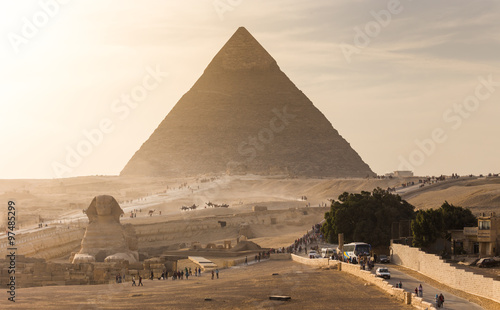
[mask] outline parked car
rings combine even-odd
[[[382,263],[390,263],[390,258],[386,255],[379,255],[379,262]]]
[[[498,265],[500,263],[495,260],[496,259],[490,258],[481,258],[476,264],[477,266],[481,268],[488,267],[493,267]]]
[[[311,250],[308,255],[310,259],[311,258],[318,258],[322,257],[314,250]]]
[[[378,269],[377,267],[376,273],[375,273],[377,277],[381,277],[385,279],[390,279],[390,273],[388,269],[388,268],[383,267],[379,267]]]

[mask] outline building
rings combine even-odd
[[[402,177],[400,178],[407,177],[413,177],[414,175],[412,171],[394,171],[393,175],[395,176],[393,177]]]
[[[478,227],[464,227],[463,231],[461,230],[454,230],[450,232],[452,236],[452,252],[457,255],[465,253],[470,254],[478,254],[482,257],[495,256],[500,254],[500,217],[497,217],[493,211],[489,216],[483,213],[478,218]]]

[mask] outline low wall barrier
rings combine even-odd
[[[420,249],[398,244],[391,244],[392,254],[391,262],[412,269],[439,282],[459,290],[482,297],[490,299],[496,302],[500,303],[500,281],[489,278],[460,269],[455,268],[451,264],[447,263],[438,256],[433,254],[429,254],[422,251]]]
[[[336,266],[338,262],[338,261],[335,260],[331,260],[327,258],[309,259],[311,258],[302,257],[294,254],[291,254],[291,258],[292,260],[302,264],[319,267],[330,266]]]
[[[375,276],[376,275],[370,272],[371,271],[362,270],[358,264],[349,264],[340,262],[341,266],[340,265],[341,270],[357,277],[380,288],[395,298],[399,301],[404,303],[409,304],[418,309],[422,309],[437,310],[431,303],[425,301],[421,298],[412,293],[404,291],[404,289],[400,288],[396,288],[392,285],[383,279]]]

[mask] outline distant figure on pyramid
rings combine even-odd
[[[95,196],[86,212],[89,222],[82,242],[80,251],[74,255],[72,263],[82,263],[98,261],[98,262],[120,260],[126,260],[130,262],[138,262],[137,239],[132,224],[120,225],[120,217],[123,213],[123,211],[114,197],[107,195]]]

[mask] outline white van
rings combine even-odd
[[[328,258],[332,256],[335,251],[335,249],[333,248],[322,248],[321,251],[321,257],[324,258]]]

